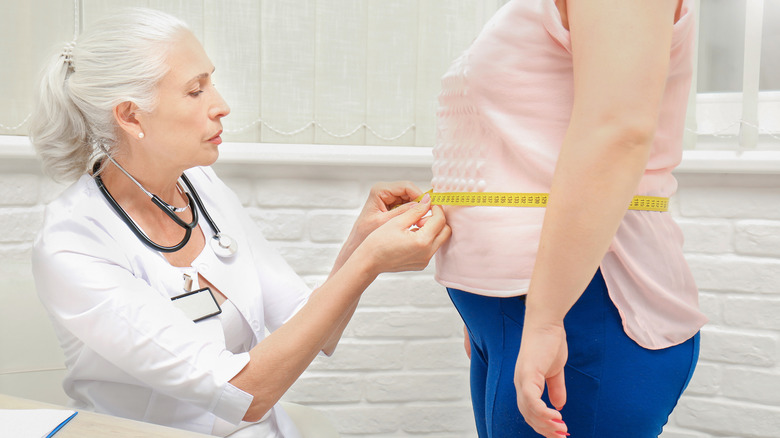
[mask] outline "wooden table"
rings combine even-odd
[[[86,411],[79,410],[76,416],[54,435],[55,438],[109,438],[118,437],[127,438],[164,438],[207,437],[211,436],[177,429]],[[0,394],[0,409],[74,409]]]

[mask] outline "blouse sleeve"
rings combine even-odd
[[[33,269],[39,296],[56,324],[71,333],[90,349],[135,379],[171,397],[197,405],[234,424],[240,423],[253,397],[228,383],[249,361],[248,353],[234,355],[217,342],[211,341],[204,328],[188,319],[180,312],[174,311],[170,301],[132,273],[128,259],[117,243],[98,223],[71,219],[53,224],[36,242],[33,253]]]

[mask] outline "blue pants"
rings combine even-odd
[[[681,344],[661,350],[649,350],[639,346],[625,334],[618,312],[609,296],[600,270],[564,319],[569,351],[568,361],[564,370],[568,401],[561,412],[572,438],[610,438],[614,437],[657,438],[693,373],[699,355],[699,334]],[[471,343],[471,394],[479,438],[526,437],[541,437],[526,424],[517,407],[514,372],[523,326],[525,307],[524,297],[499,298],[482,296],[448,288],[449,295],[467,326]],[[550,405],[545,390],[544,399]]]

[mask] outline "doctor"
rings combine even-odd
[[[450,233],[440,209],[427,201],[409,202],[422,192],[410,183],[379,184],[373,188],[326,282],[313,293],[260,234],[236,197],[208,166],[217,160],[223,119],[230,110],[212,83],[214,67],[200,44],[182,21],[154,10],[136,9],[100,21],[60,52],[45,70],[30,135],[48,173],[60,181],[77,180],[46,209],[44,226],[34,245],[33,266],[38,293],[51,318],[64,352],[67,371],[63,387],[79,408],[221,436],[298,437],[294,426],[277,402],[319,352],[331,355],[364,290],[382,272],[422,269]]]

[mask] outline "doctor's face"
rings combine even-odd
[[[137,115],[144,133],[143,144],[153,149],[150,153],[157,161],[183,170],[195,166],[204,166],[213,164],[218,156],[218,147],[221,143],[222,124],[220,119],[230,113],[230,109],[212,83],[212,75],[215,69],[200,43],[190,31],[183,31],[171,49],[167,61],[169,71],[158,85],[158,103],[153,112]]]

